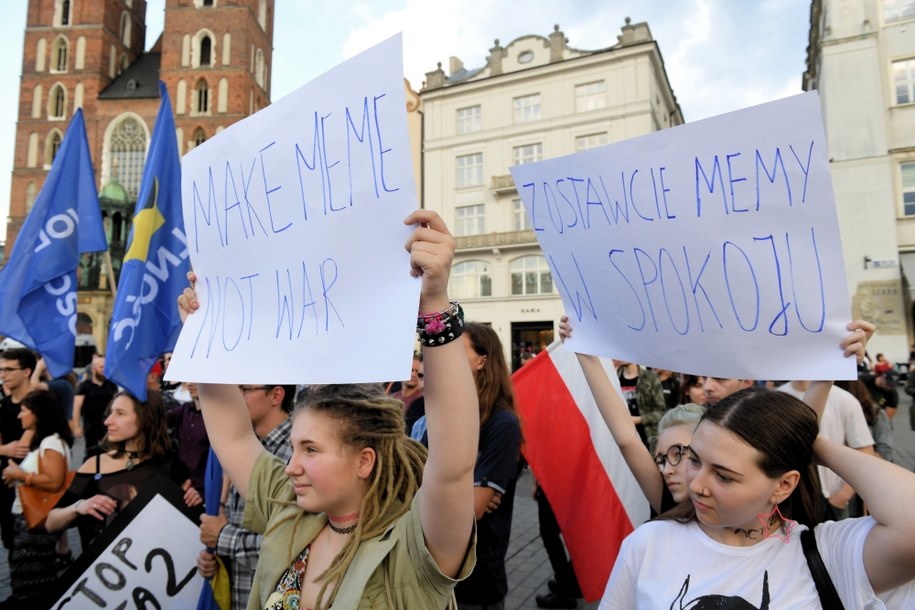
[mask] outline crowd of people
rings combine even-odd
[[[438,215],[421,209],[404,221],[417,227],[406,245],[413,275],[423,283],[417,318],[418,344],[409,379],[389,383],[312,386],[264,384],[162,383],[167,357],[150,371],[147,399],[140,400],[104,378],[104,357],[98,353],[79,381],[74,375],[50,380],[39,356],[22,347],[0,352],[3,395],[0,410],[0,534],[10,562],[12,595],[3,608],[40,607],[61,572],[73,561],[65,533],[74,526],[85,551],[151,479],[164,476],[181,488],[187,514],[199,522],[198,572],[212,579],[222,563],[228,567],[232,609],[416,608],[478,610],[502,610],[509,589],[505,566],[517,483],[523,468],[524,423],[519,416],[503,347],[491,326],[470,321],[447,291],[455,241]],[[607,428],[651,508],[652,518],[627,537],[614,564],[600,607],[604,609],[732,607],[827,608],[914,608],[915,602],[915,475],[893,464],[894,378],[881,357],[854,382],[791,380],[779,382],[703,377],[615,361],[615,380],[597,357],[579,354],[578,360]],[[547,496],[535,483],[541,534],[555,577],[536,603],[542,608],[576,608],[581,592]],[[24,515],[22,493],[27,487],[61,495],[42,523],[31,526]],[[206,463],[212,447],[224,470],[217,506],[204,507]],[[863,362],[873,325],[854,321],[840,349]],[[193,273],[177,305],[185,319],[198,309]],[[574,330],[566,317],[559,321],[560,339],[569,339]],[[85,441],[84,460],[74,460],[74,444],[79,437]]]

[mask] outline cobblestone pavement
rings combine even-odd
[[[511,541],[507,557],[507,568],[509,583],[509,593],[506,599],[506,610],[536,610],[535,594],[547,592],[547,580],[553,576],[547,558],[539,537],[536,502],[531,497],[531,475],[527,470],[519,481],[517,487]],[[896,440],[896,462],[910,470],[915,470],[915,432],[910,424],[915,423],[910,416],[912,399],[900,391],[900,406],[893,422]],[[0,601],[10,595],[7,553],[0,551]],[[71,547],[75,550],[80,549],[75,530],[70,530]],[[580,600],[578,609],[596,610],[597,602],[586,604]],[[77,455],[82,455],[82,447],[78,444],[76,448]]]

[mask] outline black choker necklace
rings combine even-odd
[[[128,458],[126,464],[126,468],[129,472],[137,464],[133,461],[139,457],[139,453],[135,451],[127,451],[126,453]]]
[[[750,529],[727,527],[726,529],[733,531],[736,534],[742,534],[749,540],[756,540],[762,538],[763,532],[772,531],[772,527],[778,523],[780,529],[785,526],[783,522],[782,524],[777,516],[773,515],[770,519],[767,528],[766,526],[758,528]]]
[[[358,522],[350,526],[344,527],[338,527],[333,524],[329,519],[328,524],[332,531],[338,534],[349,534],[354,532],[358,526]]]

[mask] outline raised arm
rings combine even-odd
[[[912,509],[915,504],[915,474],[884,460],[878,459],[819,436],[813,448],[819,460],[851,485],[868,507],[871,515],[877,522],[866,538],[863,551],[864,564],[871,584],[878,594],[910,581],[915,575],[915,513]]]
[[[642,442],[634,424],[628,408],[614,387],[599,359],[591,355],[577,354],[580,363],[586,379],[602,417],[628,466],[635,477],[643,493],[654,510],[660,513],[664,479],[651,454]],[[572,335],[572,329],[567,316],[562,316],[560,323],[560,337],[564,341]]]
[[[845,338],[840,345],[846,357],[855,356],[859,363],[863,360],[867,344],[875,329],[874,325],[865,321],[857,320],[848,324],[847,328],[850,332]],[[812,381],[804,395],[803,401],[813,409],[817,416],[817,421],[821,421],[828,397],[833,381]]]
[[[265,450],[258,440],[252,427],[250,417],[239,387],[235,385],[221,384],[199,383],[198,388],[199,401],[210,443],[217,455],[224,470],[243,497],[247,495],[250,474],[257,459]],[[192,285],[177,299],[183,320],[199,308],[199,304],[194,287],[196,276],[190,271],[188,278]]]
[[[475,385],[462,341],[458,339],[445,344],[423,349],[425,380],[424,392],[429,451],[419,498],[420,517],[427,547],[442,572],[453,577],[457,574],[467,552],[474,521],[474,500],[473,471],[478,447],[479,425],[479,409]],[[439,215],[429,210],[419,210],[404,220],[407,225],[420,224],[405,245],[411,256],[412,275],[423,278],[419,312],[424,314],[448,309],[447,285],[455,247],[454,240]]]

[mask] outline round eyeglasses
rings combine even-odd
[[[689,450],[689,445],[674,444],[663,454],[657,454],[654,458],[654,460],[659,469],[663,470],[666,462],[673,466],[677,466],[681,461],[683,457]]]

